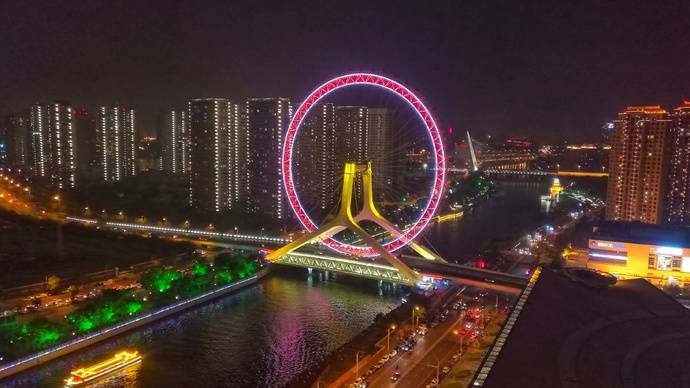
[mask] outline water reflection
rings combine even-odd
[[[281,387],[293,377],[325,357],[373,322],[375,314],[388,312],[400,303],[401,289],[385,284],[381,287],[373,280],[345,278],[314,272],[310,281],[306,270],[283,270],[258,284],[195,309],[59,359],[2,382],[2,387],[57,387],[62,385],[70,370],[108,358],[122,348],[138,349],[144,358],[136,373],[128,371],[122,376],[114,375],[112,380],[99,381],[100,386],[159,387]]]

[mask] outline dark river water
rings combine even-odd
[[[144,356],[143,363],[99,386],[165,387],[279,387],[349,340],[372,323],[376,314],[388,312],[399,305],[403,292],[402,288],[384,284],[381,289],[376,281],[349,278],[323,279],[322,275],[308,276],[306,270],[279,270],[256,285],[171,318],[107,341],[1,382],[0,387],[58,387],[72,368],[88,365],[108,357],[118,350],[127,347],[138,349]],[[546,217],[540,210],[539,195],[547,193],[548,183],[504,182],[497,185],[495,195],[469,212],[461,219],[432,226],[426,236],[428,243],[447,258],[463,257],[479,253],[486,241],[497,236],[514,237],[539,225]]]
[[[485,248],[490,240],[495,239],[511,241],[520,235],[543,224],[549,217],[542,207],[540,196],[548,193],[550,184],[546,181],[533,182],[525,181],[497,182],[493,196],[466,212],[462,218],[432,225],[426,233],[424,242],[448,260],[477,255]]]

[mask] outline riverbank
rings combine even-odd
[[[124,333],[131,330],[170,316],[243,288],[252,285],[270,273],[272,267],[264,267],[253,276],[216,289],[209,292],[172,305],[166,306],[155,311],[133,319],[75,339],[54,347],[0,366],[0,379],[10,376],[87,347],[107,339]]]

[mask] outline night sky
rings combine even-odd
[[[292,1],[152,2],[130,1],[49,1],[3,0],[0,4],[0,115],[25,107],[36,101],[71,100],[74,105],[92,107],[105,103],[123,103],[137,108],[139,129],[153,133],[158,111],[183,106],[188,98],[218,96],[238,99],[246,97],[285,96],[299,102],[313,87],[335,75],[353,71],[373,71],[399,79],[423,96],[442,126],[482,133],[540,136],[544,140],[599,141],[601,125],[628,104],[661,104],[671,108],[690,96],[690,2],[686,1],[444,1],[388,2],[317,1],[310,3]]]

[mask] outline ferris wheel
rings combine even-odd
[[[295,179],[295,171],[294,154],[297,136],[311,110],[326,98],[338,90],[360,86],[374,86],[396,97],[411,109],[420,120],[431,149],[431,159],[433,164],[430,169],[433,175],[426,200],[419,215],[403,230],[397,230],[389,223],[382,225],[392,234],[393,238],[378,245],[373,242],[363,245],[356,245],[337,240],[332,233],[325,233],[320,236],[323,243],[331,249],[342,254],[361,257],[369,257],[382,255],[381,248],[385,249],[387,253],[391,253],[411,244],[419,253],[421,248],[413,242],[430,223],[443,198],[446,172],[444,148],[441,136],[434,119],[422,101],[401,83],[380,75],[365,73],[354,73],[333,78],[317,87],[300,105],[293,116],[284,139],[281,164],[284,189],[289,203],[296,217],[309,234],[314,237],[324,225],[318,225],[308,213],[299,196]],[[372,203],[371,212],[378,214]],[[378,219],[374,222],[382,224]],[[430,255],[427,250],[425,257]]]

